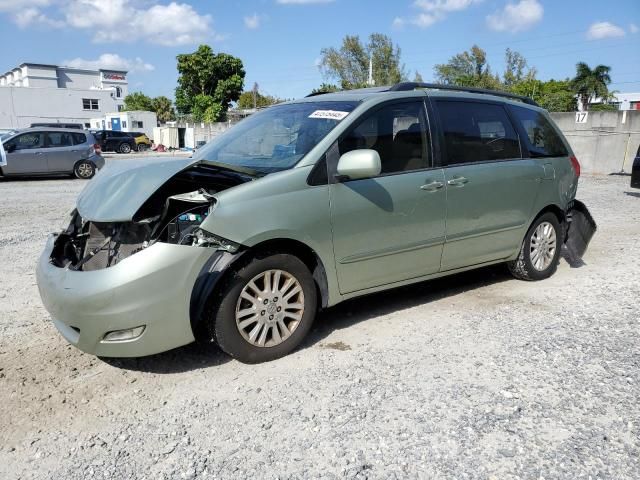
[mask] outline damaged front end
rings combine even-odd
[[[579,264],[586,251],[589,244],[597,229],[596,223],[585,204],[575,199],[569,206],[566,217],[567,223],[566,234],[564,248],[568,256],[568,260],[571,265]]]
[[[211,247],[232,252],[238,251],[239,245],[216,236],[201,229],[200,225],[214,211],[216,203],[215,193],[252,180],[250,175],[202,163],[198,163],[178,172],[163,184],[140,205],[130,219],[118,219],[112,208],[110,212],[81,215],[81,204],[72,214],[68,227],[56,237],[50,260],[57,267],[80,271],[92,271],[111,267],[158,242],[197,247]],[[109,192],[108,184],[102,191]],[[92,202],[96,200],[94,191]]]

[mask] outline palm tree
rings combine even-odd
[[[579,62],[576,66],[576,75],[571,83],[572,88],[577,95],[582,105],[583,109],[587,109],[591,99],[599,97],[604,99],[608,97],[608,86],[611,82],[611,78],[609,74],[611,67],[603,65],[599,65],[592,69],[585,62]]]

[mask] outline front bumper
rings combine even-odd
[[[155,354],[193,342],[194,338],[190,323],[190,300],[195,281],[202,267],[214,251],[210,249],[161,243],[157,243],[125,259],[112,267],[93,271],[74,271],[52,265],[50,258],[56,236],[50,235],[36,269],[37,283],[44,306],[52,316],[54,325],[68,342],[85,352],[103,357],[135,357]],[[105,333],[139,327],[146,326],[141,336],[131,340],[104,342]]]

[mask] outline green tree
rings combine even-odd
[[[152,98],[146,95],[141,92],[135,92],[128,95],[124,98],[124,111],[153,111],[153,102]]]
[[[209,45],[200,45],[195,52],[188,54],[181,54],[177,56],[177,67],[179,75],[176,91],[176,106],[180,114],[193,114],[197,121],[218,121],[223,119],[231,103],[238,100],[242,92],[245,74],[243,64],[240,59],[228,54],[223,53],[215,54]],[[206,104],[206,109],[201,108]]]
[[[572,88],[574,92],[579,98],[584,110],[589,108],[589,101],[598,97],[605,99],[609,97],[608,85],[612,82],[610,75],[611,67],[603,65],[599,65],[592,69],[585,62],[579,62],[576,66],[576,74],[571,83]]]
[[[250,109],[254,108],[254,99],[255,101],[255,108],[261,108],[283,102],[279,98],[268,95],[263,95],[258,91],[254,91],[252,90],[243,92],[240,96],[237,103],[239,109]]]
[[[334,84],[322,83],[318,88],[314,88],[311,93],[312,94],[332,93],[335,92],[340,91],[340,88],[336,85]]]
[[[415,73],[414,80],[413,80],[414,82],[423,83],[424,81],[422,76],[417,70]]]
[[[527,61],[520,53],[507,48],[505,52],[505,70],[503,74],[503,82],[506,88],[508,88],[516,84],[525,80],[535,79],[536,73],[535,68],[528,68],[528,64]]]
[[[338,81],[343,89],[366,87],[369,74],[369,61],[372,60],[373,70],[373,78],[375,85],[385,85],[394,84],[406,79],[407,75],[404,67],[401,63],[401,49],[393,43],[390,37],[379,33],[374,33],[369,36],[368,44],[363,44],[359,36],[345,36],[339,49],[332,47],[321,49],[321,56],[320,69],[326,78]]]
[[[576,100],[575,95],[572,90],[570,80],[555,80],[543,81],[535,79],[526,79],[511,86],[510,91],[517,94],[527,96],[533,99],[542,107],[553,112],[568,112],[576,110]]]
[[[445,64],[437,64],[434,68],[435,77],[439,83],[457,85],[471,86],[472,83],[480,83],[482,79],[490,75],[490,70],[487,64],[486,56],[486,52],[475,44],[470,50],[455,55]]]
[[[152,99],[152,110],[156,113],[157,117],[160,122],[165,123],[169,121],[175,120],[175,111],[172,103],[170,99],[164,96],[160,96]]]

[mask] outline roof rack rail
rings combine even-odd
[[[533,106],[540,106],[532,99],[525,96],[505,92],[479,88],[426,83],[418,82],[402,82],[396,84],[389,88],[389,91],[408,91],[421,88],[428,89],[432,89],[456,91],[474,93],[486,94],[508,98],[518,100]]]

